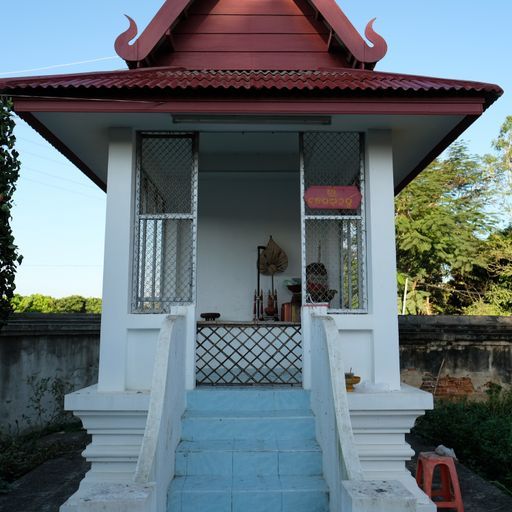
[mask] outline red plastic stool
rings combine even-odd
[[[456,509],[457,512],[464,512],[463,503],[457,474],[454,462],[451,457],[441,456],[433,452],[421,452],[419,455],[416,476],[416,481],[418,485],[435,503],[438,509],[451,508]],[[432,490],[434,471],[437,466],[439,466],[441,478],[441,488],[437,490]],[[432,498],[443,498],[437,501]]]

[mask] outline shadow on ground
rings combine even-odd
[[[85,432],[68,432],[60,434],[63,441],[77,448],[65,455],[47,461],[25,475],[11,485],[8,492],[0,495],[0,512],[58,512],[60,505],[77,490],[81,480],[90,466],[80,454],[90,440]]]

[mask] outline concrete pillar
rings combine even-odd
[[[366,142],[367,186],[367,233],[368,249],[367,253],[369,314],[373,316],[373,379],[375,383],[387,383],[392,390],[400,389],[399,351],[398,332],[396,272],[395,228],[394,223],[394,197],[392,135],[390,130],[370,130],[367,135]]]
[[[126,319],[130,309],[131,269],[132,245],[131,240],[133,219],[135,150],[134,135],[132,129],[110,129],[110,137],[108,163],[106,224],[104,262],[103,291],[103,305],[101,331],[98,391],[125,391],[126,348]]]

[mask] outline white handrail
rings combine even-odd
[[[161,431],[162,424],[165,420],[164,415],[164,409],[165,401],[168,400],[166,391],[168,386],[168,379],[174,377],[169,375],[169,368],[172,354],[171,353],[173,338],[173,332],[176,321],[181,317],[174,315],[168,315],[163,322],[159,334],[156,348],[151,390],[151,394],[145,431],[133,479],[136,483],[147,484],[150,480],[155,463],[159,438]]]
[[[329,363],[330,377],[331,386],[335,416],[336,428],[339,445],[341,449],[342,462],[348,480],[356,480],[363,479],[363,471],[355,443],[350,416],[347,394],[345,386],[345,375],[341,345],[341,340],[335,320],[331,317],[326,315],[315,315],[317,319],[321,322],[324,331]]]

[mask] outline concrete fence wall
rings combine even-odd
[[[15,314],[6,327],[0,330],[0,432],[16,433],[31,428],[38,428],[62,419],[62,402],[63,394],[95,383],[97,379],[98,367],[100,315],[72,314],[31,314]]]
[[[512,317],[470,316],[406,316],[399,319],[400,327],[401,373],[402,381],[434,393],[436,397],[455,397],[466,396],[477,398],[484,396],[490,382],[509,388],[512,382]]]
[[[14,316],[7,326],[0,330],[0,431],[16,431],[47,424],[59,417],[62,394],[97,382],[100,315],[62,314],[21,314]],[[477,398],[484,394],[489,381],[509,388],[512,381],[512,317],[453,317],[447,316],[425,317],[406,316],[399,318],[402,381],[435,393],[439,397],[471,396]]]

